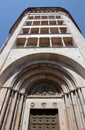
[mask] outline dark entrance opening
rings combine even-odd
[[[30,112],[29,128],[29,130],[60,130],[59,125],[59,118],[58,109],[31,109]]]

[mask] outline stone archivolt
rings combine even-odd
[[[84,124],[84,101],[83,97],[82,90],[81,88],[77,87],[78,83],[76,79],[74,74],[78,75],[78,72],[74,71],[75,69],[72,67],[67,65],[67,64],[57,61],[51,59],[39,60],[36,59],[35,61],[31,61],[30,64],[31,65],[23,64],[19,69],[18,67],[18,71],[17,71],[13,69],[14,72],[10,78],[6,81],[1,89],[5,92],[5,94],[3,104],[1,108],[0,122],[1,127],[4,127],[5,130],[9,129],[14,126],[14,130],[16,129],[18,130],[22,123],[23,116],[25,104],[26,100],[32,98],[37,98],[39,97],[46,98],[50,97],[55,98],[59,98],[63,100],[64,102],[65,108],[67,115],[69,127],[73,128],[76,127],[77,129],[78,125],[76,122],[80,122],[79,126],[80,125]],[[11,85],[10,87],[6,87],[5,85],[11,78]],[[70,121],[72,122],[72,126],[71,127]],[[4,124],[6,120],[6,125],[4,125]],[[81,114],[78,112],[81,111]],[[13,76],[13,81],[12,79]]]

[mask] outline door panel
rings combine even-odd
[[[29,125],[30,123],[29,127],[29,130],[60,130],[59,127],[59,122],[58,109],[31,109],[30,112],[30,120]]]

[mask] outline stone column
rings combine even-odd
[[[82,95],[84,102],[85,105],[85,87],[82,87],[81,90]]]
[[[82,111],[81,104],[79,98],[77,90],[76,92],[76,102],[78,106],[79,112],[80,118],[81,116],[82,125],[82,129],[84,129],[85,127],[85,121],[84,116]]]
[[[1,111],[5,97],[6,96],[7,88],[1,88],[0,93],[0,111]]]
[[[71,94],[73,103],[74,110],[76,118],[76,119],[78,130],[81,130],[82,128],[82,122],[79,110],[78,105],[76,99],[76,94],[74,93],[73,95],[73,91]]]
[[[74,130],[74,125],[72,117],[72,113],[71,113],[69,100],[68,98],[70,98],[66,96],[68,95],[65,95],[65,99],[66,109],[67,116],[68,128],[70,130]]]
[[[20,99],[20,101],[18,107],[17,113],[15,121],[14,130],[18,130],[19,128],[20,121],[22,109],[23,103],[23,96],[24,98],[23,94]]]
[[[14,95],[13,99],[12,100],[11,104],[8,115],[6,123],[5,128],[4,130],[10,130],[11,126],[11,124],[13,116],[15,106],[17,98],[17,91]]]
[[[81,105],[84,116],[85,119],[85,102],[83,98],[82,93],[80,89],[78,89],[78,93]]]
[[[78,128],[76,118],[74,108],[73,102],[72,93],[71,95],[72,91],[69,95],[69,101],[70,105],[71,113],[73,120],[74,126],[74,130],[78,130]]]
[[[2,124],[2,122],[5,114],[6,108],[7,110],[7,105],[9,100],[10,94],[10,90],[8,90],[5,100],[3,106],[3,108],[0,114],[0,129]]]
[[[30,109],[29,106],[29,99],[26,99],[25,109],[24,114],[22,125],[22,130],[28,130],[29,120]]]

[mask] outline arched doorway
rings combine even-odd
[[[23,100],[24,100],[22,107],[23,107],[23,112],[21,119],[23,119],[22,126],[21,124],[22,129],[26,128],[28,130],[34,130],[42,128],[42,129],[46,129],[50,128],[52,129],[54,128],[60,130],[64,129],[68,129],[68,123],[67,121],[65,101],[66,101],[65,96],[66,94],[67,96],[69,95],[69,99],[71,99],[69,93],[72,91],[70,90],[75,90],[76,88],[76,84],[70,73],[66,69],[62,67],[62,63],[60,67],[57,63],[53,63],[50,59],[48,63],[48,61],[43,61],[42,64],[40,59],[40,62],[34,63],[30,66],[28,68],[28,66],[22,71],[21,71],[17,74],[13,83],[13,88],[14,90],[18,90],[19,93],[24,94],[24,96],[25,96]],[[49,122],[44,122],[48,117]],[[43,122],[40,126],[40,119]],[[53,117],[54,118],[55,123],[52,122]],[[37,121],[37,123],[34,123],[34,120]],[[69,113],[67,114],[69,114],[68,116],[71,114]],[[73,117],[74,119],[76,118],[74,117]],[[49,111],[48,113],[46,112]],[[71,116],[70,118],[72,118]]]
[[[15,130],[24,130],[22,129],[29,130],[34,130],[39,129],[40,126],[43,130],[44,128],[47,130],[49,127],[52,130],[57,128],[57,130],[61,130],[65,129],[66,130],[70,129],[69,130],[73,129],[73,130],[77,129],[81,127],[82,123],[84,127],[84,108],[81,104],[81,98],[83,103],[83,97],[82,92],[80,88],[77,88],[77,84],[78,82],[75,77],[75,75],[79,75],[81,76],[75,67],[71,66],[69,62],[64,60],[62,57],[60,60],[58,56],[53,54],[53,55],[49,54],[49,55],[41,54],[41,56],[38,60],[36,55],[34,60],[29,58],[29,60],[25,59],[23,59],[23,63],[21,64],[18,62],[15,63],[15,70],[12,65],[8,68],[6,70],[7,75],[8,73],[8,78],[6,75],[6,79],[3,81],[4,85],[9,83],[9,81],[11,81],[10,88],[9,87],[7,88],[6,97],[4,104],[2,107],[4,108],[1,114],[1,125],[2,129],[6,130],[12,128]],[[33,122],[36,117],[35,123],[38,120],[36,128]],[[48,123],[43,121],[49,118]],[[40,120],[41,118],[42,125],[41,127],[40,125]],[[55,116],[54,122],[52,122],[52,120]],[[70,61],[74,63],[74,65],[77,64],[73,61]],[[82,113],[79,112],[82,111]],[[79,102],[79,107],[78,105]]]

